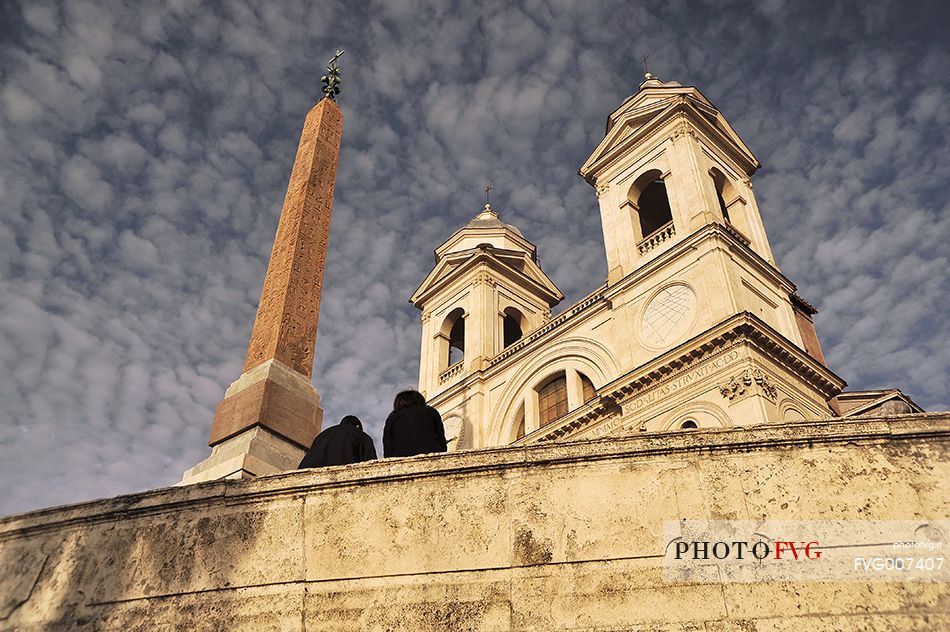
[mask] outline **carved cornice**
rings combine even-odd
[[[492,269],[492,276],[498,280],[505,279],[523,287],[549,304],[555,304],[564,298],[563,294],[537,264],[523,253],[501,249],[475,248],[452,254],[453,260],[447,257],[438,263],[409,299],[412,304],[423,310],[432,297],[454,284],[461,282],[466,284],[471,283],[471,279],[465,279],[465,275],[474,273],[476,283],[479,275],[485,273],[477,269],[480,265],[485,265]],[[524,270],[520,269],[507,261],[509,257],[514,261],[524,261]]]
[[[686,135],[695,135],[700,132],[706,136],[741,167],[741,171],[750,175],[761,166],[759,162],[734,130],[716,109],[703,103],[693,95],[684,94],[668,99],[662,99],[643,108],[636,108],[621,116],[616,112],[610,116],[617,121],[608,131],[605,137],[579,170],[579,174],[591,184],[611,165],[626,155],[635,147],[642,146],[650,136],[659,131],[666,138],[676,139]],[[690,129],[677,127],[672,133],[664,129],[674,117],[685,116],[689,121]],[[647,116],[645,121],[632,124],[632,130],[626,123]],[[686,88],[691,92],[695,88]]]
[[[685,136],[690,136],[695,139],[697,135],[695,129],[685,120],[679,123],[670,136],[670,140],[675,141]]]
[[[745,242],[746,237],[737,230],[731,230],[723,224],[711,223],[703,226],[660,252],[660,254],[638,267],[621,279],[610,285],[605,295],[606,299],[611,300],[634,284],[641,283],[651,275],[669,265],[677,258],[692,253],[707,239],[722,239],[734,253],[742,257],[742,261],[791,294],[796,289],[795,285],[774,266],[759,255]]]
[[[807,301],[796,292],[794,292],[789,297],[793,305],[810,316],[818,313],[818,309],[813,305]]]
[[[497,284],[498,279],[486,272],[482,271],[483,272],[478,273],[475,279],[475,285],[486,285],[494,288]]]
[[[727,222],[721,225],[726,229],[726,231],[740,241],[744,246],[749,247],[752,241],[742,233],[734,226],[730,222],[726,221]]]

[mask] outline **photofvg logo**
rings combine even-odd
[[[664,522],[663,534],[664,579],[681,583],[747,583],[767,581],[950,581],[950,567],[943,558],[950,531],[950,520],[920,521],[716,521],[682,520]]]
[[[730,542],[724,541],[705,541],[681,541],[675,542],[675,555],[677,559],[710,560],[708,559],[724,560],[732,558],[739,560],[753,558],[760,561],[772,558],[777,561],[781,561],[784,557],[796,560],[803,559],[821,559],[820,541],[799,542],[778,540],[771,543],[763,540],[754,541],[734,540]]]

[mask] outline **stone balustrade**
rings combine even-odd
[[[462,373],[463,365],[464,360],[460,360],[450,366],[440,374],[439,379],[440,384],[443,384]]]
[[[598,291],[579,302],[563,313],[547,322],[537,329],[529,333],[497,354],[489,360],[489,366],[495,365],[519,350],[557,327],[568,320],[573,316],[594,304],[604,297],[600,291]]]
[[[640,254],[645,254],[665,241],[675,236],[675,230],[672,220],[640,242],[637,247]]]

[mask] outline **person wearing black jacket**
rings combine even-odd
[[[311,447],[300,463],[298,469],[350,464],[363,461],[375,460],[377,456],[374,444],[370,436],[363,432],[361,421],[356,416],[348,415],[343,418],[339,425],[328,428],[320,433],[315,439]]]
[[[406,390],[397,394],[394,401],[394,409],[385,422],[383,438],[384,457],[402,457],[437,452],[446,452],[447,444],[442,420],[437,410],[427,405],[422,394],[414,390]]]

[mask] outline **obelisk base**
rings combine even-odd
[[[213,480],[228,479],[241,480],[295,469],[306,452],[296,445],[258,425],[250,429],[214,446],[210,457],[184,472],[182,480],[176,485],[186,485]]]
[[[295,469],[320,430],[323,412],[319,405],[319,396],[309,379],[276,360],[272,359],[247,371],[227,389],[224,399],[218,405],[209,441],[212,448],[212,456],[185,472],[180,485],[224,478],[239,479]]]

